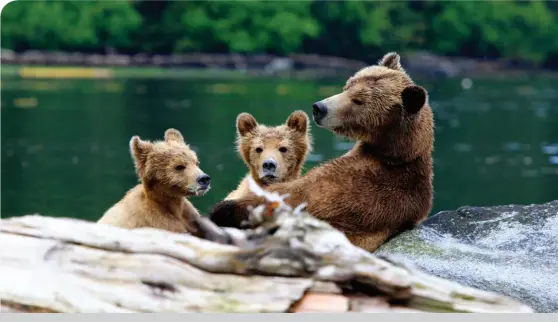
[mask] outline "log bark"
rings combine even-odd
[[[32,215],[1,220],[0,243],[3,247],[0,257],[0,296],[2,300],[2,311],[29,312],[312,312],[320,311],[403,312],[533,312],[530,308],[506,297],[474,289],[422,273],[411,266],[394,258],[381,258],[354,246],[339,231],[303,212],[283,211],[255,230],[239,231],[232,229],[227,230],[242,246],[220,244],[190,236],[148,228],[129,230],[67,218],[54,218]]]

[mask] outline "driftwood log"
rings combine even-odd
[[[32,215],[1,220],[0,232],[0,293],[2,312],[310,312],[532,312],[531,308],[506,297],[464,286],[423,273],[396,258],[378,257],[352,245],[343,234],[299,209],[292,209],[277,199],[254,210],[251,221],[260,223],[257,228],[245,230],[226,229],[226,233],[234,240],[234,245],[225,245],[194,237],[148,228],[129,230],[67,218],[54,218]]]

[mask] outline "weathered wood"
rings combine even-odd
[[[446,312],[532,312],[530,308],[503,296],[470,288],[423,273],[395,258],[381,258],[352,245],[342,233],[304,212],[291,209],[279,200],[272,205],[263,206],[253,211],[253,221],[259,223],[258,229],[242,231],[226,229],[240,247],[215,243],[194,237],[147,228],[129,230],[67,218],[51,218],[34,215],[1,220],[0,243],[3,247],[0,257],[0,296],[3,301],[2,310],[22,311],[85,312],[268,312],[331,311],[382,311],[407,312],[417,311]]]

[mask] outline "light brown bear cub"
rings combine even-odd
[[[192,204],[188,201],[186,197],[204,195],[210,188],[210,177],[200,170],[197,155],[189,148],[180,132],[174,129],[169,129],[165,132],[164,141],[151,142],[142,140],[137,136],[132,137],[130,144],[131,153],[135,164],[136,172],[142,182],[127,192],[124,198],[110,208],[98,222],[130,229],[144,227],[151,227],[179,233],[189,233],[197,236],[201,234],[197,223],[199,214]]]
[[[433,180],[432,157],[434,134],[433,116],[425,89],[416,85],[400,64],[400,56],[395,53],[388,53],[377,64],[364,68],[348,79],[341,93],[324,99],[313,104],[313,119],[318,126],[356,141],[354,147],[345,155],[328,161],[310,170],[302,177],[288,182],[269,185],[266,190],[290,195],[286,201],[294,207],[306,201],[308,212],[344,232],[352,243],[367,250],[372,251],[397,232],[412,227],[426,218],[431,209],[433,201]],[[210,215],[212,220],[218,224],[223,221],[230,222],[233,217],[239,222],[247,217],[247,207],[262,204],[262,198],[251,195],[240,199],[223,201],[215,205]]]
[[[248,183],[248,176],[252,177],[260,186],[265,187],[273,183],[289,181],[300,177],[303,165],[312,147],[312,139],[309,129],[309,122],[307,114],[302,111],[294,111],[283,125],[271,127],[258,123],[254,117],[247,113],[239,114],[236,121],[237,135],[237,148],[240,155],[247,166],[250,172],[241,182],[235,191],[231,192],[224,200],[237,199],[249,194]]]

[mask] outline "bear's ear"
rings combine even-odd
[[[138,136],[133,136],[129,144],[131,153],[139,176],[143,176],[145,167],[149,153],[152,151],[153,147],[152,143],[145,141],[141,140]]]
[[[257,127],[258,124],[256,120],[251,114],[247,113],[242,113],[238,115],[236,122],[237,131],[239,135],[243,136],[247,134]]]
[[[298,132],[302,133],[306,133],[308,129],[308,123],[309,123],[307,114],[301,110],[297,110],[290,114],[288,118],[286,123],[288,127]]]
[[[401,94],[403,106],[406,111],[411,114],[417,113],[426,103],[427,94],[426,90],[422,87],[416,85],[412,85],[405,88]]]
[[[167,143],[172,143],[172,142],[181,144],[185,144],[185,142],[184,138],[181,133],[177,130],[173,128],[172,128],[165,130],[164,138]]]
[[[385,54],[381,60],[379,61],[379,65],[395,70],[402,70],[402,67],[400,61],[400,55],[395,52],[391,52],[386,54]]]

